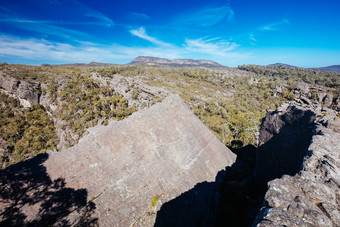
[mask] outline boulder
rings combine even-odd
[[[0,88],[4,90],[10,94],[15,96],[19,98],[20,102],[26,106],[39,103],[40,89],[40,84],[38,83],[29,83],[25,81],[16,79],[12,77],[2,76],[0,76]]]
[[[98,224],[102,226],[152,226],[155,222],[157,212],[163,204],[177,197],[194,188],[200,188],[204,182],[214,182],[219,172],[232,165],[236,158],[234,154],[220,142],[186,106],[178,96],[172,95],[161,102],[149,108],[135,113],[128,118],[118,122],[112,121],[106,126],[99,126],[89,129],[89,134],[81,139],[78,144],[70,148],[59,152],[53,151],[30,160],[10,167],[0,172],[0,187],[4,193],[0,194],[3,208],[1,217],[2,223],[25,225],[33,224],[46,225],[87,225]],[[206,197],[196,192],[195,196],[201,201],[216,207],[217,196]],[[202,207],[210,214],[211,207]],[[199,218],[205,219],[204,214]]]

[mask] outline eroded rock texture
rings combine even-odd
[[[151,226],[155,223],[156,213],[163,204],[173,199],[184,195],[189,191],[207,187],[204,183],[215,182],[218,173],[234,163],[236,156],[219,141],[185,105],[178,96],[170,96],[161,103],[156,104],[149,109],[137,112],[125,120],[117,122],[110,122],[108,126],[99,126],[89,129],[90,133],[86,136],[75,146],[60,152],[48,152],[44,158],[34,162],[39,175],[45,176],[36,184],[23,181],[17,184],[14,177],[20,172],[24,175],[26,170],[35,173],[36,169],[31,167],[28,162],[21,163],[10,168],[0,172],[1,186],[2,209],[1,222],[6,223],[23,224],[30,223],[48,224],[55,225],[98,224],[102,226]],[[210,214],[217,201],[217,195],[213,194],[208,190],[208,194],[193,193],[197,200],[210,206],[205,206],[200,219],[213,221]],[[19,223],[13,222],[10,215],[13,210],[20,219]],[[73,193],[68,197],[62,196],[66,189]],[[41,219],[50,213],[54,214],[52,218]],[[32,179],[41,179],[32,175]],[[199,219],[194,223],[199,224]]]
[[[294,103],[294,107],[286,105],[280,108],[281,112],[275,112],[269,113],[270,117],[266,119],[263,125],[267,131],[263,136],[267,139],[263,149],[267,147],[271,149],[271,153],[267,152],[270,158],[262,158],[264,154],[258,153],[258,161],[257,165],[271,166],[266,177],[264,167],[257,167],[257,176],[263,176],[269,179],[278,174],[290,174],[291,176],[285,175],[268,183],[268,189],[264,198],[263,206],[254,224],[258,226],[340,226],[340,139],[340,118],[336,116],[332,110],[319,107],[312,108],[306,105]],[[299,155],[291,154],[291,148],[285,150],[289,155],[293,155],[291,160],[287,160],[282,153],[286,144],[296,146],[302,149],[297,149],[293,148],[294,152],[298,152]],[[287,127],[293,136],[289,136],[287,140],[279,140],[276,138],[284,138],[276,135],[284,134]],[[308,132],[311,118],[315,118],[313,127],[310,138]],[[270,124],[276,126],[276,131],[267,130]],[[303,158],[299,169],[296,158]],[[275,144],[270,142],[270,137],[274,138],[273,140],[282,142]],[[307,149],[304,149],[309,137],[310,139]],[[287,126],[287,121],[291,121]],[[293,167],[290,172],[289,167]],[[294,170],[298,173],[293,174]]]
[[[25,81],[22,80],[18,80],[12,77],[5,77],[0,75],[0,89],[2,89],[14,96],[19,98],[21,104],[26,107],[30,106],[33,104],[37,104],[39,103],[40,91],[40,84],[38,83],[29,83]]]

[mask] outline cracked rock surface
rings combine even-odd
[[[254,224],[258,226],[340,226],[340,123],[340,119],[331,109],[324,109],[319,106],[312,108],[306,106],[306,105],[294,103],[295,107],[301,111],[312,110],[315,115],[313,134],[308,148],[305,155],[299,172],[293,176],[285,175],[268,183],[268,189],[265,196],[262,208]],[[286,111],[281,109],[281,112],[276,112],[272,118],[278,120]],[[290,110],[292,106],[285,106],[286,110]]]

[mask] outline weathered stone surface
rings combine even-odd
[[[0,88],[5,90],[7,92],[18,97],[20,101],[23,106],[29,106],[33,104],[38,104],[39,102],[39,90],[40,84],[36,83],[29,83],[25,81],[21,80],[18,80],[12,77],[10,77],[0,76]]]
[[[295,175],[291,176],[285,175],[278,179],[273,180],[268,183],[268,189],[265,195],[262,209],[257,218],[254,225],[261,226],[278,226],[282,225],[289,226],[340,226],[340,156],[340,118],[336,116],[335,111],[317,106],[298,105],[297,103],[291,103],[302,112],[313,111],[313,116],[315,116],[314,127],[312,131],[313,134],[307,150],[305,152],[301,168]],[[273,121],[275,126],[280,126],[275,130],[267,130],[265,138],[273,137],[281,131],[284,126],[281,120],[283,115],[291,113],[292,107],[285,105],[287,111],[278,113],[272,113],[272,116],[267,119]],[[273,149],[271,156],[277,157],[277,150]],[[264,123],[265,128],[270,127]],[[264,164],[264,158],[260,163]],[[278,146],[284,146],[279,143]],[[277,167],[282,168],[279,164]]]
[[[70,203],[71,207],[82,207],[69,212],[54,222],[55,226],[64,223],[76,223],[80,220],[88,220],[83,218],[83,213],[91,211],[91,217],[96,218],[100,226],[150,226],[154,224],[157,212],[163,204],[179,196],[192,188],[199,183],[207,181],[214,181],[218,172],[233,164],[236,158],[234,154],[219,141],[185,105],[178,96],[170,96],[161,103],[156,104],[150,108],[136,113],[124,120],[116,122],[110,122],[108,126],[97,126],[90,129],[90,133],[86,136],[75,146],[60,152],[48,152],[48,158],[38,165],[47,173],[53,189],[55,182],[62,182],[62,189],[85,192],[81,198],[86,197],[88,203]],[[42,210],[38,203],[25,203],[25,209],[20,210],[24,215],[33,220],[38,218]],[[29,195],[24,193],[28,197],[35,197],[47,192],[31,189]],[[4,199],[5,203],[11,204],[10,199]],[[216,198],[202,198],[202,200],[211,200]],[[0,173],[0,179],[5,177]],[[206,207],[207,213],[211,207]],[[215,201],[209,201],[210,205]]]

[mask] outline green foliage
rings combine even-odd
[[[152,207],[156,207],[155,206],[159,199],[159,195],[155,195],[152,200],[151,205]]]
[[[295,95],[290,91],[286,88],[283,88],[282,94],[281,94],[283,98],[289,100],[293,100],[295,97]]]
[[[1,109],[0,116],[0,139],[1,141],[0,146],[4,151],[2,155],[1,167],[5,167],[11,164],[24,160],[37,154],[45,152],[47,150],[56,148],[57,138],[53,122],[49,117],[45,109],[40,105],[33,105],[31,108],[25,109],[21,107],[17,99],[11,97],[0,92]]]
[[[287,67],[283,65],[275,66],[269,66],[247,65],[240,65],[239,69],[270,77],[279,78],[286,80],[295,81],[295,82],[302,81],[311,84],[320,85],[325,86],[331,88],[340,89],[340,74],[336,72],[332,72],[326,71],[316,70],[301,68],[293,68]]]
[[[92,75],[97,73],[109,80],[115,77],[129,77],[129,81],[139,80],[150,86],[158,87],[176,94],[180,95],[188,106],[217,137],[227,146],[238,147],[248,144],[257,145],[257,139],[261,120],[269,109],[275,109],[283,102],[294,99],[293,91],[296,87],[297,82],[304,82],[312,84],[327,86],[334,98],[339,97],[340,77],[338,73],[327,72],[297,68],[288,68],[284,66],[269,66],[265,67],[253,65],[240,66],[239,69],[227,68],[208,69],[197,67],[176,68],[160,66],[136,65],[101,67],[79,66],[32,66],[0,64],[3,75],[9,75],[19,79],[38,82],[45,84],[43,94],[48,96],[54,105],[53,116],[59,120],[57,127],[67,133],[66,139],[70,146],[76,143],[78,138],[84,134],[86,129],[97,124],[99,119],[103,119],[102,124],[107,126],[109,119],[121,120],[132,114],[137,108],[129,105],[126,99],[105,83],[96,80]],[[24,159],[30,155],[52,148],[56,144],[55,131],[52,121],[48,121],[48,116],[45,110],[35,106],[30,110],[25,110],[21,108],[17,100],[6,96],[0,96],[2,105],[0,123],[1,141],[5,141],[0,145],[7,151],[2,156],[2,163],[10,163],[15,161]],[[147,102],[139,100],[146,92],[132,83],[129,88],[132,99],[142,107],[146,107],[162,100],[155,94],[147,94],[149,98]],[[318,96],[317,90],[311,90],[312,99],[317,100]],[[154,205],[159,198],[155,199]]]
[[[105,118],[110,119],[120,120],[125,118],[132,114],[137,109],[134,107],[129,107],[127,101],[123,96],[116,92],[108,85],[104,86],[100,84],[89,75],[85,74],[86,75],[76,75],[71,77],[58,91],[58,95],[62,103],[62,119],[73,132],[80,136],[84,133],[87,128],[96,125],[99,119]]]
[[[107,126],[109,122],[108,121],[106,118],[104,121],[103,119],[102,125]]]

